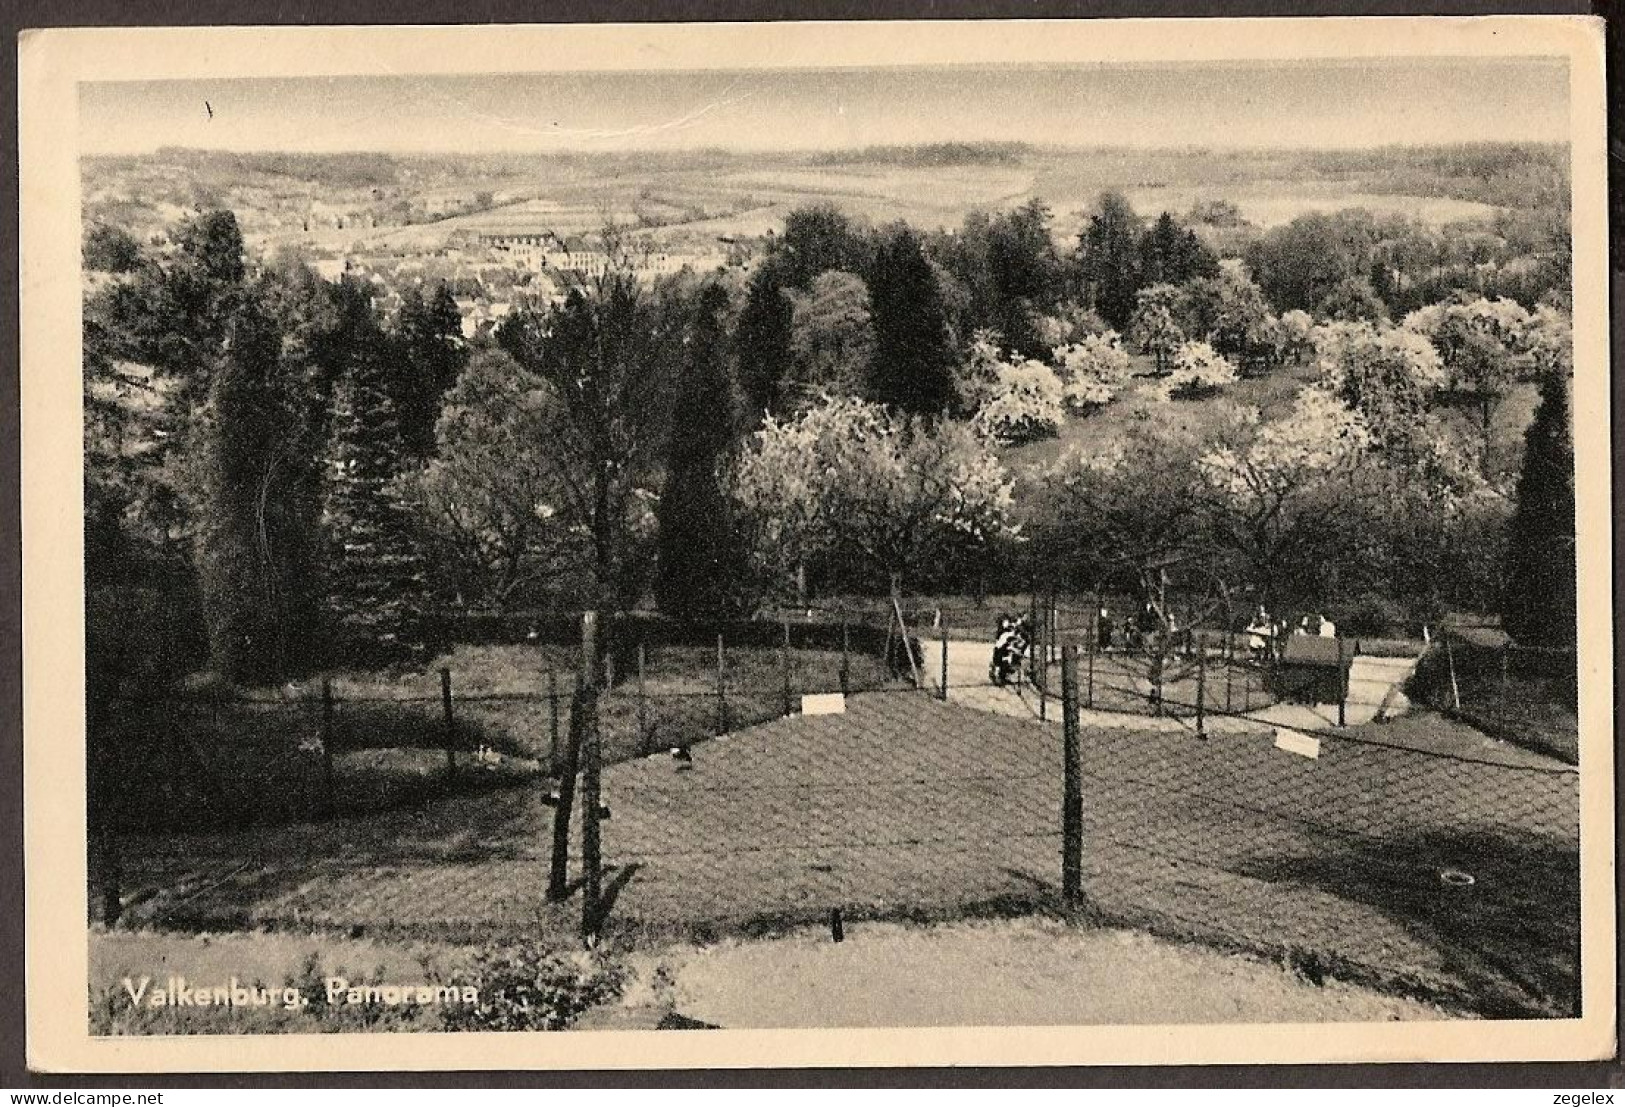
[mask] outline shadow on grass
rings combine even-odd
[[[1445,981],[1423,980],[1423,985],[1453,996],[1474,1011],[1491,1018],[1570,1017],[1579,1016],[1579,855],[1573,843],[1523,832],[1433,832],[1369,841],[1350,839],[1318,856],[1266,858],[1238,868],[1238,872],[1277,884],[1298,884],[1374,908],[1417,941],[1437,951]],[[1398,980],[1410,975],[1406,966],[1385,963],[1386,951],[1374,944],[1371,949],[1326,950],[1328,964],[1344,958],[1391,972]]]
[[[624,866],[611,866],[605,869],[605,874],[610,874],[608,880],[601,886],[597,903],[591,913],[591,926],[594,931],[600,928],[611,912],[621,892],[634,877],[642,866],[635,862]]]

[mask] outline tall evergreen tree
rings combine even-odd
[[[1135,295],[1145,282],[1140,267],[1141,222],[1126,197],[1117,191],[1102,194],[1088,225],[1080,236],[1077,260],[1079,278],[1085,303],[1094,309],[1116,330],[1126,331],[1135,307]]]
[[[996,295],[994,314],[986,323],[1001,333],[1012,350],[1023,357],[1045,358],[1050,354],[1036,325],[1037,314],[1053,310],[1062,293],[1062,269],[1049,228],[1050,212],[1040,200],[1034,199],[1016,210],[999,216],[990,223],[987,255],[989,274]]]
[[[666,478],[659,505],[657,602],[664,613],[683,620],[716,619],[726,614],[743,565],[733,531],[727,499],[721,486],[721,471],[732,441],[731,385],[727,373],[723,315],[727,308],[727,292],[712,284],[701,292],[685,344],[682,372],[677,384],[666,454]]]
[[[1140,280],[1146,285],[1161,283],[1179,285],[1194,278],[1217,277],[1220,271],[1217,255],[1191,230],[1181,228],[1170,213],[1164,211],[1141,238],[1139,250]]]
[[[865,236],[856,228],[849,217],[833,204],[821,203],[798,208],[786,214],[784,233],[773,243],[773,261],[786,288],[806,290],[818,275],[834,270],[854,271],[863,267],[867,259]]]
[[[1567,372],[1550,372],[1542,379],[1540,403],[1527,434],[1516,506],[1509,525],[1502,608],[1503,628],[1518,642],[1572,648],[1576,645],[1576,594],[1574,452],[1570,422],[1569,384]]]
[[[869,282],[876,340],[870,374],[870,391],[874,399],[903,413],[932,417],[956,410],[959,401],[954,372],[955,356],[945,307],[935,272],[926,258],[917,235],[904,224],[887,231],[878,249]]]
[[[178,248],[166,262],[153,261],[142,268],[124,295],[115,295],[109,320],[120,335],[128,358],[148,366],[175,385],[156,424],[171,443],[183,440],[194,414],[202,409],[237,309],[246,296],[242,237],[233,213],[217,209],[183,222],[173,234]]]
[[[409,653],[418,645],[422,610],[427,587],[425,561],[415,535],[413,513],[396,488],[404,454],[402,430],[390,389],[384,350],[357,355],[336,387],[324,519],[329,543],[328,602],[344,638],[363,649],[394,657]]]
[[[1051,352],[1039,325],[1041,315],[1054,313],[1066,289],[1067,272],[1057,253],[1050,229],[1050,211],[1041,200],[1035,199],[1011,211],[994,214],[978,210],[968,213],[957,232],[930,235],[924,240],[928,256],[941,265],[952,286],[958,286],[964,299],[962,311],[952,312],[956,335],[965,336],[982,329],[997,332],[1002,346],[1022,357],[1047,359]]]
[[[393,335],[398,361],[390,375],[390,393],[395,404],[403,446],[414,459],[425,459],[434,453],[434,430],[444,395],[454,385],[469,356],[462,336],[460,312],[449,288],[442,282],[426,297],[418,287],[404,292]]]
[[[309,584],[317,572],[316,510],[301,412],[280,364],[281,333],[252,302],[231,320],[225,352],[211,378],[207,398],[191,430],[187,484],[193,518],[194,554],[212,656],[217,669],[236,680],[276,680],[292,666],[301,634],[314,624],[314,593]]]
[[[787,402],[785,389],[792,361],[793,306],[779,265],[771,259],[757,270],[750,280],[747,300],[736,326],[735,342],[739,385],[746,407],[743,415],[747,427],[754,428],[766,413],[782,414]]]

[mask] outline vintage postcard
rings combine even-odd
[[[1610,459],[1601,22],[1579,18],[1475,18],[51,30],[20,39],[29,1062],[50,1072],[1596,1059],[1610,1053],[1615,1015]]]

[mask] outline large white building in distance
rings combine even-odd
[[[602,276],[613,264],[609,255],[584,244],[563,239],[549,232],[505,233],[478,234],[478,243],[485,249],[504,256],[511,262],[538,272],[550,271],[582,277]],[[720,251],[699,252],[673,251],[657,248],[639,248],[635,246],[626,252],[625,262],[639,279],[650,279],[687,270],[702,274],[724,268],[730,263],[728,255]]]

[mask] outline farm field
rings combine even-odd
[[[922,229],[957,226],[972,210],[1012,208],[1037,196],[1051,206],[1057,237],[1074,238],[1102,190],[1121,189],[1142,214],[1187,212],[1198,201],[1228,200],[1256,225],[1270,227],[1309,212],[1361,206],[1379,214],[1401,214],[1431,225],[1494,216],[1501,208],[1460,196],[1461,182],[1417,171],[1402,179],[1390,176],[1405,159],[1388,156],[1327,166],[1315,152],[1030,147],[998,158],[943,165],[912,164],[906,154],[871,156],[701,153],[686,157],[588,156],[488,158],[465,166],[413,159],[370,158],[355,182],[342,159],[312,160],[300,180],[298,166],[281,162],[263,170],[242,159],[164,150],[141,158],[87,159],[93,216],[126,225],[152,228],[188,209],[199,192],[236,209],[250,239],[267,247],[303,246],[328,250],[432,251],[457,232],[554,230],[568,234],[594,230],[608,217],[630,223],[648,215],[652,241],[664,243],[729,236],[755,237],[780,228],[787,211],[825,201],[876,224],[902,218]],[[301,226],[301,190],[323,189],[331,178],[366,202],[361,182],[381,184],[388,195],[433,201],[499,191],[498,202],[483,210],[405,223]],[[119,182],[130,175],[174,194],[136,202]]]
[[[1175,186],[1128,191],[1126,195],[1137,210],[1153,212],[1186,212],[1196,203],[1217,196],[1235,204],[1243,218],[1264,227],[1286,223],[1304,214],[1358,208],[1383,216],[1402,215],[1434,227],[1454,221],[1486,219],[1495,215],[1500,209],[1487,204],[1444,197],[1352,192],[1335,185],[1316,187],[1298,181],[1254,182],[1240,188],[1215,190],[1202,186]]]

